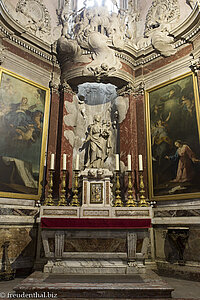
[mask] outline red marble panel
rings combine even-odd
[[[35,64],[40,67],[50,72],[52,71],[52,63],[50,62],[45,61],[26,51],[21,48],[18,47],[12,44],[7,41],[3,40],[3,45],[7,48],[7,52],[8,51],[15,54],[32,63]],[[54,68],[54,70],[55,72],[59,70],[58,68]]]
[[[49,175],[48,171],[50,167],[51,152],[52,154],[53,152],[56,156],[55,165],[55,171],[57,168],[57,150],[58,130],[59,111],[60,107],[60,98],[58,90],[54,89],[53,88],[51,95],[51,107],[50,112],[49,131],[48,142],[47,165],[47,175],[46,179],[48,183]],[[55,193],[57,193],[57,189],[56,186],[58,185],[56,179],[54,190]],[[46,185],[46,197],[48,188]],[[56,177],[57,179],[57,176],[53,176]]]
[[[121,61],[122,66],[122,70],[126,71],[128,73],[132,76],[136,75],[134,74],[134,70],[129,66],[122,62]]]
[[[145,117],[145,112],[144,95],[138,95],[134,98],[136,98],[136,102],[137,122],[137,126],[138,138],[137,140],[138,154],[142,154],[143,159],[144,179],[145,187],[147,190],[147,156],[146,137]],[[138,155],[137,157],[137,171],[138,169]]]
[[[177,52],[176,54],[169,57],[160,57],[160,58],[153,61],[151,62],[153,63],[146,64],[144,67],[144,75],[145,75],[164,66],[177,60],[189,54],[190,54],[193,49],[191,44],[189,45],[188,45],[178,51]]]
[[[64,153],[68,154],[67,155],[67,168],[69,179],[68,177],[69,186],[67,187],[71,188],[72,187],[73,169],[72,163],[73,159],[73,149],[69,142],[64,135],[64,132],[67,130],[73,130],[73,127],[66,125],[64,121],[64,115],[65,117],[68,113],[65,106],[65,101],[72,102],[73,100],[73,93],[70,91],[66,90],[63,94],[64,99],[63,104],[62,126],[61,145],[61,158]],[[60,169],[62,169],[62,157],[61,160],[61,164]]]
[[[122,160],[127,167],[127,155],[131,153],[132,159],[132,178],[133,184],[135,189],[135,170],[137,170],[137,154],[138,152],[137,147],[138,149],[137,142],[137,120],[136,103],[136,99],[131,94],[129,97],[129,109],[127,113],[126,119],[120,124],[120,160]],[[124,184],[125,186],[125,190],[127,190],[127,176],[125,176],[125,180]]]

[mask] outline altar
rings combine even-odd
[[[78,274],[132,274],[143,273],[146,271],[145,266],[145,259],[150,251],[151,208],[126,208],[124,207],[120,208],[110,207],[105,215],[106,210],[93,207],[86,208],[82,207],[66,207],[62,208],[56,207],[42,207],[41,212],[41,233],[45,254],[48,261],[44,268],[44,272],[53,273]]]

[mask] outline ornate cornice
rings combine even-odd
[[[47,61],[51,62],[52,60],[52,55],[42,50],[38,47],[37,47],[33,44],[29,42],[28,42],[22,38],[20,38],[12,32],[9,30],[5,28],[3,24],[0,24],[0,30],[2,37],[2,39],[7,40],[26,51],[27,51]]]

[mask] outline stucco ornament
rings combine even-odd
[[[115,56],[115,52],[113,48],[119,49],[123,49],[125,44],[127,28],[123,14],[117,13],[109,13],[106,7],[100,7],[96,6],[88,8],[84,7],[77,12],[71,12],[67,1],[62,11],[60,11],[58,16],[62,25],[62,34],[58,41],[58,57],[61,63],[70,62],[83,62],[88,63],[83,71],[83,75],[92,75],[96,77],[98,82],[102,78],[108,76],[122,67],[119,59]]]
[[[161,54],[165,56],[169,56],[175,54],[176,50],[174,45],[174,41],[173,37],[169,36],[171,29],[174,27],[180,16],[180,9],[179,5],[178,0],[153,0],[150,8],[147,14],[146,18],[145,27],[145,31],[144,33],[146,38],[151,38],[151,42],[154,48],[158,50]]]
[[[47,9],[43,3],[42,4],[42,0],[19,0],[16,7],[17,17],[17,21],[25,27],[27,31],[48,42],[50,41],[51,31],[51,22],[50,15]]]

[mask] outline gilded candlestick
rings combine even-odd
[[[53,191],[53,179],[54,169],[49,169],[49,175],[48,190],[48,195],[46,199],[45,197],[44,205],[47,206],[54,206],[53,197],[52,195]]]
[[[63,169],[62,172],[62,176],[61,189],[61,193],[60,198],[58,202],[58,206],[67,206],[66,197],[66,170]]]
[[[129,207],[135,207],[136,205],[136,203],[133,197],[133,190],[132,179],[131,172],[133,171],[128,171],[128,199],[126,203],[126,206]]]
[[[71,204],[71,206],[75,206],[79,207],[80,206],[80,202],[78,198],[78,176],[79,170],[75,170],[74,173],[75,171],[74,182],[73,197]]]
[[[116,171],[116,185],[115,196],[116,194],[114,205],[116,207],[121,207],[123,206],[123,202],[122,202],[120,194],[121,194],[120,187],[119,172],[120,171]]]
[[[140,170],[139,174],[140,184],[139,196],[140,200],[138,205],[140,206],[138,207],[147,207],[148,205],[148,203],[145,196],[144,183],[142,170],[141,172]]]

